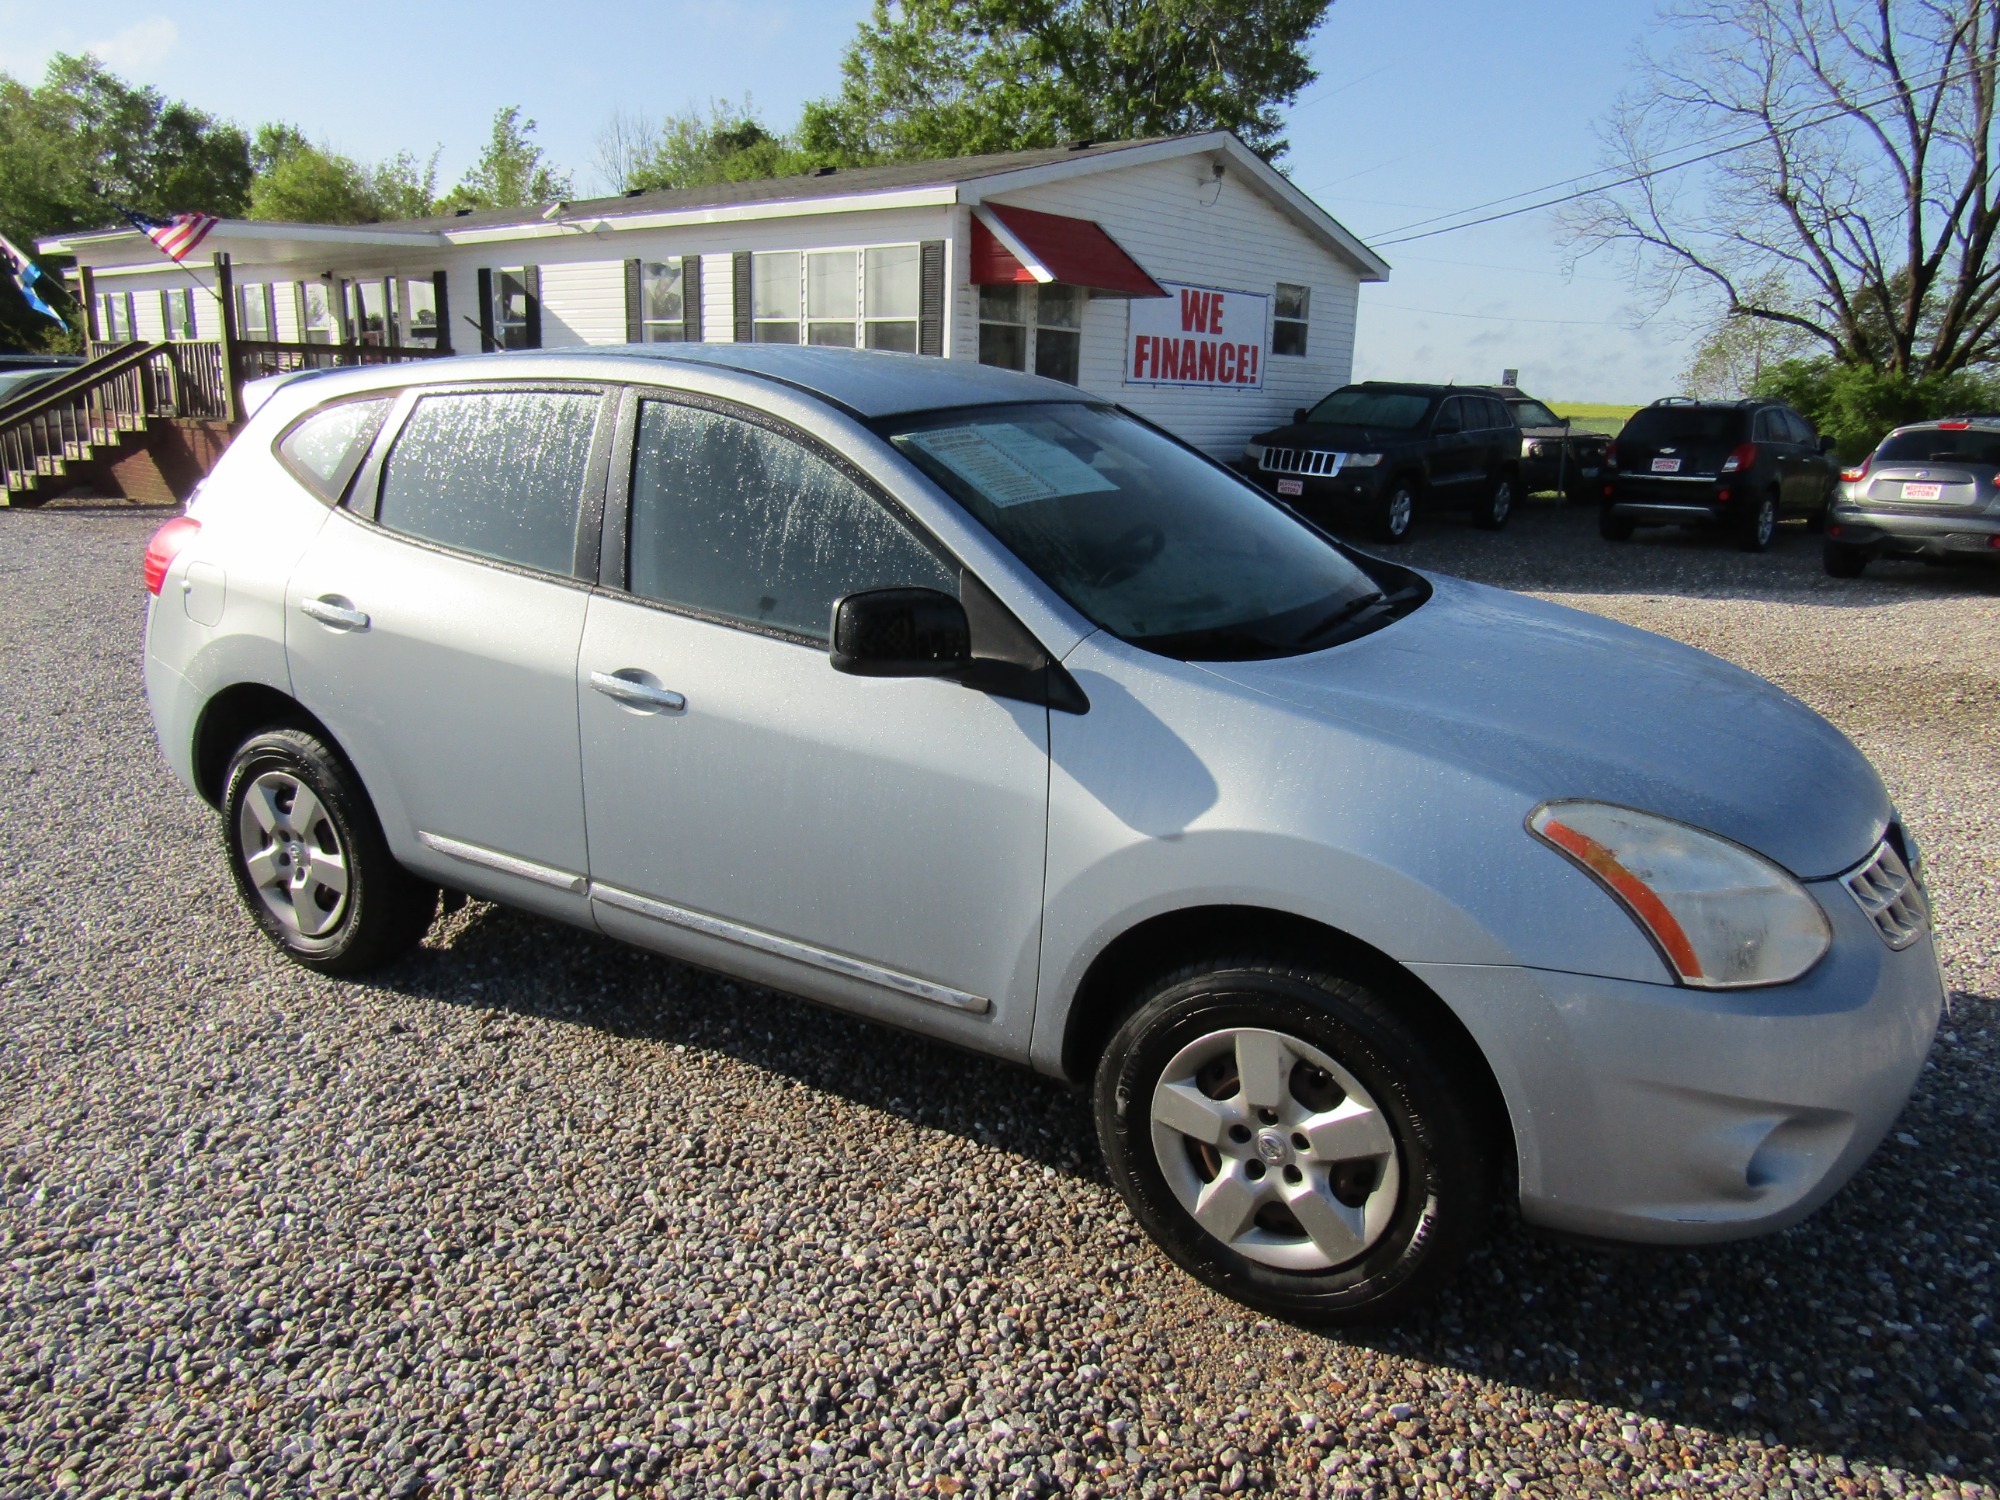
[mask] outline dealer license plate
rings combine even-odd
[[[1651,471],[1658,473],[1677,473],[1681,468],[1681,459],[1677,458],[1655,457],[1651,463]]]
[[[1303,481],[1296,478],[1282,478],[1276,481],[1276,492],[1282,496],[1301,496],[1303,492]]]
[[[1902,487],[1902,498],[1906,500],[1935,501],[1941,499],[1941,484],[1935,483],[1905,482]]]

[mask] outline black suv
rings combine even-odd
[[[1239,468],[1255,482],[1309,514],[1358,516],[1377,540],[1394,543],[1405,540],[1419,506],[1468,509],[1475,524],[1494,530],[1506,524],[1519,484],[1521,433],[1501,398],[1460,387],[1370,381],[1338,389],[1311,408],[1298,408],[1293,424],[1255,436],[1246,446]]]
[[[1833,440],[1818,438],[1805,420],[1784,404],[1764,401],[1701,402],[1679,397],[1658,400],[1630,417],[1610,449],[1600,520],[1601,535],[1612,541],[1626,540],[1642,524],[1713,525],[1729,529],[1744,550],[1760,551],[1769,546],[1779,520],[1788,513],[1822,521],[1840,470],[1830,455]]]
[[[1827,523],[1823,557],[1825,570],[1835,577],[1857,577],[1873,557],[1916,557],[1935,562],[2000,558],[2000,415],[1977,415],[1920,422],[1891,432],[1856,468],[1845,471]]]
[[[1595,500],[1611,438],[1603,433],[1573,427],[1570,419],[1556,416],[1550,408],[1515,386],[1503,385],[1476,388],[1505,402],[1523,434],[1519,489],[1522,495],[1554,490],[1575,501]]]

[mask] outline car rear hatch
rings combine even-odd
[[[1715,479],[1730,452],[1746,439],[1746,413],[1732,408],[1648,407],[1633,415],[1617,438],[1617,466],[1620,476],[1648,491],[1658,489],[1664,495],[1690,486],[1689,481]]]
[[[1847,485],[1851,504],[1929,514],[1983,510],[2000,498],[2000,429],[1960,425],[1895,432],[1881,444],[1862,478]]]

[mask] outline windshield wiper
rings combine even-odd
[[[1343,604],[1297,637],[1297,644],[1303,645],[1319,638],[1387,600],[1387,594],[1377,589]]]

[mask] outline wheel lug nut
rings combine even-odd
[[[1247,1126],[1240,1124],[1235,1124],[1229,1127],[1229,1136],[1231,1140],[1239,1144],[1247,1143],[1253,1135]]]

